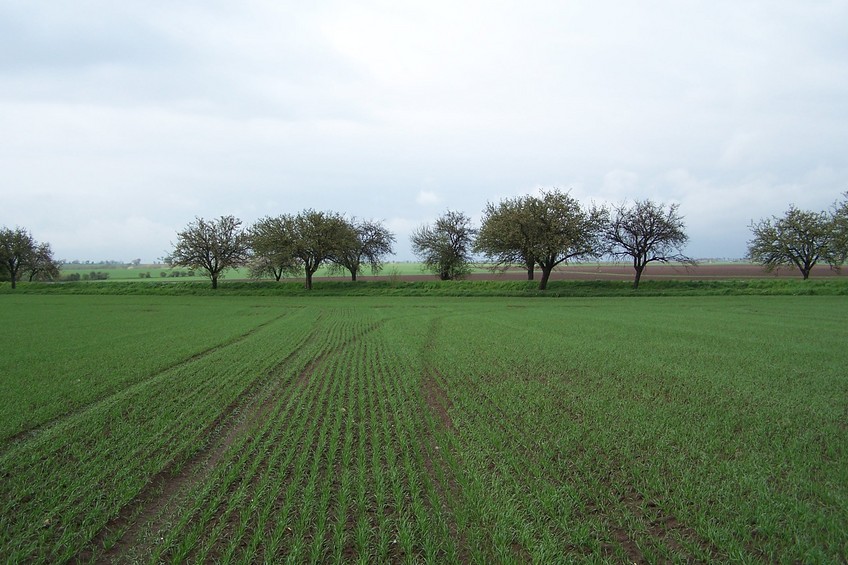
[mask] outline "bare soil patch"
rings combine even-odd
[[[429,408],[442,427],[453,432],[455,428],[448,411],[452,406],[452,402],[444,390],[439,384],[435,377],[431,372],[423,377],[423,386],[425,399]]]
[[[801,278],[800,272],[795,268],[785,267],[771,273],[766,272],[762,266],[744,263],[704,263],[693,266],[651,264],[646,267],[641,280],[708,280],[766,278]],[[633,266],[625,264],[595,263],[586,263],[562,266],[553,271],[550,280],[632,280],[635,274]],[[466,280],[527,280],[526,271],[521,269],[510,269],[503,272],[472,273]],[[400,280],[412,282],[439,280],[435,275],[423,273],[419,275],[381,276],[365,276],[362,280]],[[810,278],[835,277],[848,277],[848,270],[835,271],[826,265],[816,265],[811,272]],[[540,279],[540,273],[536,273],[536,280]]]

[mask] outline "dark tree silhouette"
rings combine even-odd
[[[623,204],[614,208],[611,219],[605,231],[605,237],[609,245],[609,252],[612,257],[631,259],[635,272],[633,288],[638,289],[641,277],[646,266],[653,261],[663,263],[676,262],[695,264],[694,260],[683,254],[681,250],[688,240],[682,218],[679,213],[677,204],[663,205],[647,199],[635,202],[632,206]]]

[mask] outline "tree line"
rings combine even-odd
[[[433,222],[414,229],[410,238],[412,249],[427,270],[444,280],[461,279],[469,274],[478,255],[494,270],[504,270],[519,265],[526,269],[528,280],[535,280],[536,269],[540,270],[539,290],[545,290],[553,270],[561,264],[605,257],[628,260],[634,267],[633,287],[637,289],[646,267],[652,262],[695,264],[694,260],[682,252],[688,238],[678,204],[665,204],[646,199],[609,207],[594,205],[584,206],[568,193],[553,188],[536,195],[525,195],[486,204],[480,228],[475,227],[467,213],[449,210]],[[355,220],[334,212],[307,210],[298,214],[264,218],[243,230],[240,221],[230,215],[211,222],[198,218],[179,234],[171,260],[174,265],[205,269],[216,288],[218,275],[225,268],[249,265],[253,277],[272,276],[279,281],[284,274],[306,276],[306,288],[312,288],[312,275],[325,263],[337,271],[349,270],[353,281],[366,265],[375,274],[379,272],[386,256],[392,254],[395,237],[381,222]],[[754,237],[748,244],[748,257],[771,270],[783,265],[797,265],[806,279],[811,267],[821,260],[838,269],[848,253],[848,192],[844,202],[835,204],[833,210],[819,213],[803,212],[791,207],[784,218],[777,217],[750,224]]]
[[[248,266],[252,277],[272,276],[278,281],[285,275],[305,275],[306,288],[311,290],[314,273],[325,264],[338,271],[347,270],[354,282],[365,267],[375,274],[382,269],[385,257],[394,253],[395,236],[380,221],[349,219],[338,213],[308,209],[299,213],[264,217],[246,229],[242,229],[240,220],[232,216],[226,216],[210,221],[198,218],[177,234],[177,242],[168,260],[171,265],[205,270],[210,277],[213,288],[217,288],[218,279],[222,271],[228,268]]]
[[[634,270],[633,288],[637,288],[646,268],[651,262],[696,264],[682,251],[688,239],[678,205],[658,203],[648,199],[613,206],[583,205],[567,192],[552,188],[537,195],[525,195],[486,204],[479,229],[464,212],[448,210],[434,222],[414,229],[410,239],[413,251],[428,270],[444,280],[461,279],[469,274],[478,255],[495,271],[520,266],[526,270],[528,280],[535,280],[537,268],[541,273],[538,289],[545,290],[553,270],[560,264],[609,257],[630,262]],[[338,273],[347,271],[353,280],[367,268],[375,275],[382,269],[386,257],[394,253],[395,235],[380,221],[349,218],[339,213],[308,209],[299,213],[264,217],[246,228],[233,215],[211,220],[196,218],[177,234],[177,240],[166,262],[174,266],[200,270],[208,275],[214,289],[224,269],[248,266],[252,277],[305,276],[305,287],[311,290],[314,273],[325,264]],[[848,256],[848,191],[841,202],[822,212],[804,211],[791,206],[782,218],[776,216],[751,223],[752,239],[748,242],[747,257],[770,271],[788,265],[797,267],[805,280],[818,261],[839,269]],[[0,277],[14,282],[27,275],[30,280],[57,280],[60,266],[53,258],[49,244],[36,242],[25,229],[0,229]]]
[[[526,195],[487,204],[479,230],[472,227],[470,220],[465,214],[449,211],[432,225],[423,226],[412,233],[413,250],[429,269],[444,279],[457,278],[469,273],[474,254],[481,254],[493,270],[503,270],[519,264],[526,269],[528,280],[534,280],[536,268],[542,271],[538,289],[545,290],[553,270],[562,264],[607,256],[631,259],[635,268],[634,289],[638,287],[643,270],[651,262],[695,262],[681,252],[688,238],[677,204],[662,205],[647,199],[609,208],[593,205],[583,206],[569,194],[553,188],[538,196]]]
[[[608,209],[598,206],[584,207],[568,193],[553,189],[536,196],[522,196],[487,205],[481,227],[475,228],[467,214],[449,210],[432,224],[420,226],[411,233],[412,249],[427,269],[443,280],[461,279],[470,273],[476,255],[482,255],[493,270],[506,269],[516,264],[526,266],[529,281],[534,279],[537,266],[541,273],[539,288],[545,291],[552,271],[560,264],[605,256],[632,258],[636,274],[633,287],[638,287],[642,271],[648,263],[678,261],[694,263],[680,251],[688,239],[676,203],[666,206],[647,200]],[[263,218],[245,229],[234,216],[224,216],[214,220],[196,219],[177,234],[177,241],[167,261],[175,266],[203,269],[209,276],[213,288],[217,288],[218,278],[224,269],[248,265],[253,277],[272,276],[278,281],[285,275],[305,276],[306,289],[312,289],[312,276],[323,265],[329,265],[332,270],[349,272],[353,281],[365,267],[375,274],[381,270],[386,256],[394,252],[395,235],[379,221],[350,219],[336,212],[322,212],[309,209],[303,212]]]

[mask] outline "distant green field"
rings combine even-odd
[[[172,268],[166,265],[141,265],[137,266],[98,264],[67,264],[62,266],[61,273],[65,275],[75,273],[81,276],[90,276],[92,272],[108,274],[108,280],[139,280],[143,276],[149,275],[151,280],[159,279],[164,280],[202,280],[207,278],[202,272],[196,271],[193,276],[188,277],[189,270],[184,268]],[[400,275],[398,276],[417,275],[425,273],[420,263],[389,263],[379,274],[383,276]],[[225,279],[242,280],[251,278],[247,268],[225,270]],[[339,271],[333,272],[325,266],[316,273],[316,277],[349,277],[348,271]],[[359,275],[366,279],[371,276],[370,269]],[[485,272],[485,269],[475,269],[475,272]],[[179,275],[175,276],[176,271]]]
[[[848,553],[848,438],[845,432],[848,391],[848,303],[844,296],[716,296],[530,300],[525,298],[200,296],[93,296],[1,294],[0,321],[6,333],[0,349],[0,562],[118,561],[123,562],[551,562],[840,562]]]

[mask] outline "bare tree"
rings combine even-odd
[[[30,282],[35,280],[50,281],[59,279],[60,275],[60,263],[54,259],[52,250],[49,243],[44,242],[37,245],[32,257],[32,261],[26,266],[26,271]]]
[[[363,265],[369,265],[372,274],[377,274],[382,268],[385,255],[394,254],[393,246],[396,237],[380,222],[373,220],[358,220],[354,219],[349,223],[356,237],[350,241],[353,246],[341,250],[335,260],[337,266],[350,272],[352,281],[357,281],[357,275],[361,272]]]
[[[799,210],[795,206],[791,206],[782,218],[774,217],[750,224],[753,237],[748,243],[748,256],[753,262],[762,264],[769,273],[783,265],[793,265],[798,268],[805,280],[809,278],[812,268],[821,260],[837,270],[845,259],[844,236],[840,227],[844,211],[839,207],[832,214],[825,211],[818,212]]]
[[[605,231],[605,236],[609,246],[609,254],[614,257],[631,259],[635,272],[633,288],[637,289],[645,267],[652,262],[659,262],[663,263],[676,262],[695,264],[694,260],[683,254],[681,250],[688,240],[678,204],[663,205],[648,199],[637,201],[630,207],[625,203],[614,208],[612,217]]]
[[[433,225],[423,225],[413,231],[411,238],[413,252],[421,258],[426,268],[438,275],[441,280],[454,280],[463,278],[469,274],[472,260],[472,248],[477,231],[472,227],[470,218],[463,213],[448,210],[445,214],[438,218]]]
[[[249,234],[241,229],[241,221],[233,216],[223,216],[218,219],[208,221],[198,217],[182,231],[177,234],[177,242],[169,258],[169,265],[204,270],[210,278],[213,290],[217,288],[218,278],[225,269],[237,268],[246,264],[250,257],[250,241]]]

